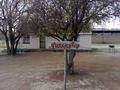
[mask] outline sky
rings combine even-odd
[[[102,22],[102,24],[100,25],[96,24],[95,23],[94,28],[101,28],[114,29],[120,29],[120,19],[116,18],[117,19],[111,19],[105,23],[106,22]]]

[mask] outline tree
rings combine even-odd
[[[17,47],[20,39],[23,35],[24,31],[23,30],[23,26],[27,19],[28,18],[24,18],[27,16],[27,1],[25,0],[0,0],[0,30],[3,35],[4,35],[6,43],[7,49],[7,53],[12,55],[16,54]]]
[[[31,6],[31,17],[30,21],[32,25],[36,27],[36,29],[34,29],[34,32],[41,32],[48,36],[50,36],[60,41],[77,41],[78,37],[80,32],[86,30],[91,29],[92,26],[94,22],[101,23],[99,22],[104,21],[113,16],[120,16],[118,13],[120,12],[120,1],[118,0],[33,0],[33,2]],[[68,58],[69,58],[67,63],[68,69],[67,67],[68,73],[70,73],[74,71],[74,62],[73,60],[75,55],[76,55],[75,51],[70,51],[68,54]]]

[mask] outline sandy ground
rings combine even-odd
[[[36,52],[32,53],[27,53],[23,55],[15,56],[0,56],[0,90],[63,90],[63,68],[64,57],[62,52]],[[120,90],[120,54],[118,53],[112,54],[114,53],[106,53],[100,52],[94,53],[96,52],[91,53],[87,52],[85,53],[78,53],[76,57],[75,58],[75,69],[76,73],[77,74],[68,76],[67,81],[67,90]]]

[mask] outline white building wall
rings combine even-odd
[[[88,50],[91,49],[92,42],[91,41],[91,33],[80,33],[80,35],[78,39],[79,45],[80,43],[80,48],[78,49],[84,49]]]
[[[82,49],[89,50],[91,49],[91,33],[80,33],[80,35],[78,39],[79,45],[80,43],[80,48],[78,49]],[[57,42],[57,40],[51,37],[46,37],[46,49],[50,49],[48,48],[50,47],[52,42]]]
[[[23,38],[21,38],[19,43],[18,48],[25,49],[39,49],[39,38],[35,36],[30,36],[30,44],[23,44]]]
[[[120,35],[105,35],[104,37],[101,35],[91,35],[91,33],[80,33],[80,38],[79,36],[78,41],[80,44],[80,48],[78,49],[91,49],[91,43],[102,43],[104,39],[104,42],[110,44],[115,44],[113,43],[118,44],[120,44]],[[23,38],[21,38],[19,43],[18,48],[25,49],[39,49],[40,44],[39,41],[39,37],[33,36],[31,34],[30,39],[30,44],[23,44]],[[45,44],[46,42],[45,47],[48,49],[51,44],[51,42],[53,42],[58,41],[56,39],[49,37],[44,38],[46,39]],[[0,47],[5,48],[6,48],[6,44],[4,40],[1,41],[0,39]]]
[[[6,48],[6,44],[5,40],[0,40],[0,48]]]
[[[31,34],[30,39],[30,44],[23,44],[23,38],[21,38],[19,43],[18,46],[18,50],[19,48],[24,49],[39,49],[40,48],[39,37],[33,36]],[[87,50],[91,49],[91,33],[80,33],[80,35],[78,39],[78,40],[80,47],[79,49],[83,49]],[[51,37],[46,37],[45,40],[45,45],[46,49],[49,49],[49,46],[51,46],[51,43],[54,42],[59,42],[57,40]]]

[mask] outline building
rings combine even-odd
[[[78,49],[91,49],[91,44],[94,43],[92,44],[96,43],[99,44],[97,43],[112,44],[120,44],[120,30],[118,29],[114,29],[110,30],[102,28],[98,28],[96,29],[94,28],[92,32],[93,33],[80,33],[80,35],[78,39],[78,43],[80,44],[80,48]],[[39,48],[49,49],[49,47],[52,41],[53,42],[58,42],[57,40],[51,37],[42,37],[44,36],[37,37],[36,35],[29,33],[31,34],[27,34],[23,36],[20,40],[18,47],[18,48],[25,49],[41,49]],[[6,47],[3,45],[5,45],[5,41],[2,40],[4,39],[2,35],[0,42],[1,43],[0,45],[2,45],[2,47]]]
[[[91,33],[80,33],[80,34],[77,41],[80,46],[78,49],[89,50],[91,49]],[[46,49],[50,49],[48,48],[52,45],[50,44],[54,42],[59,42],[57,40],[51,37],[46,37],[46,41],[45,39],[46,43],[46,45],[45,43],[46,47],[45,45]]]
[[[112,29],[108,30],[110,29],[100,28],[96,28],[98,29],[93,29],[92,34],[92,43],[99,43],[112,44],[120,44],[120,29]]]
[[[18,48],[23,49],[41,49],[39,48],[49,49],[49,44],[50,46],[51,42],[59,42],[57,40],[51,37],[44,37],[42,36],[38,37],[35,35],[31,33],[24,35],[20,40],[18,46]],[[78,39],[78,42],[80,45],[79,49],[87,49],[88,50],[89,49],[90,51],[91,47],[91,33],[80,33],[80,35]],[[1,44],[0,45],[2,45],[2,47],[5,47],[5,41],[3,38],[0,42]]]
[[[42,48],[49,49],[50,44],[53,42],[59,42],[57,40],[51,37],[41,37],[43,36],[38,37],[34,35],[30,34],[28,35],[26,35],[21,38],[19,43],[18,48],[27,49],[38,49]],[[80,43],[80,48],[78,49],[88,49],[86,50],[91,49],[91,33],[80,33],[80,37],[78,39],[79,45]]]
[[[40,48],[40,44],[39,37],[35,36],[37,35],[29,34],[27,34],[23,36],[20,40],[18,46],[18,48],[25,49],[36,49]]]

